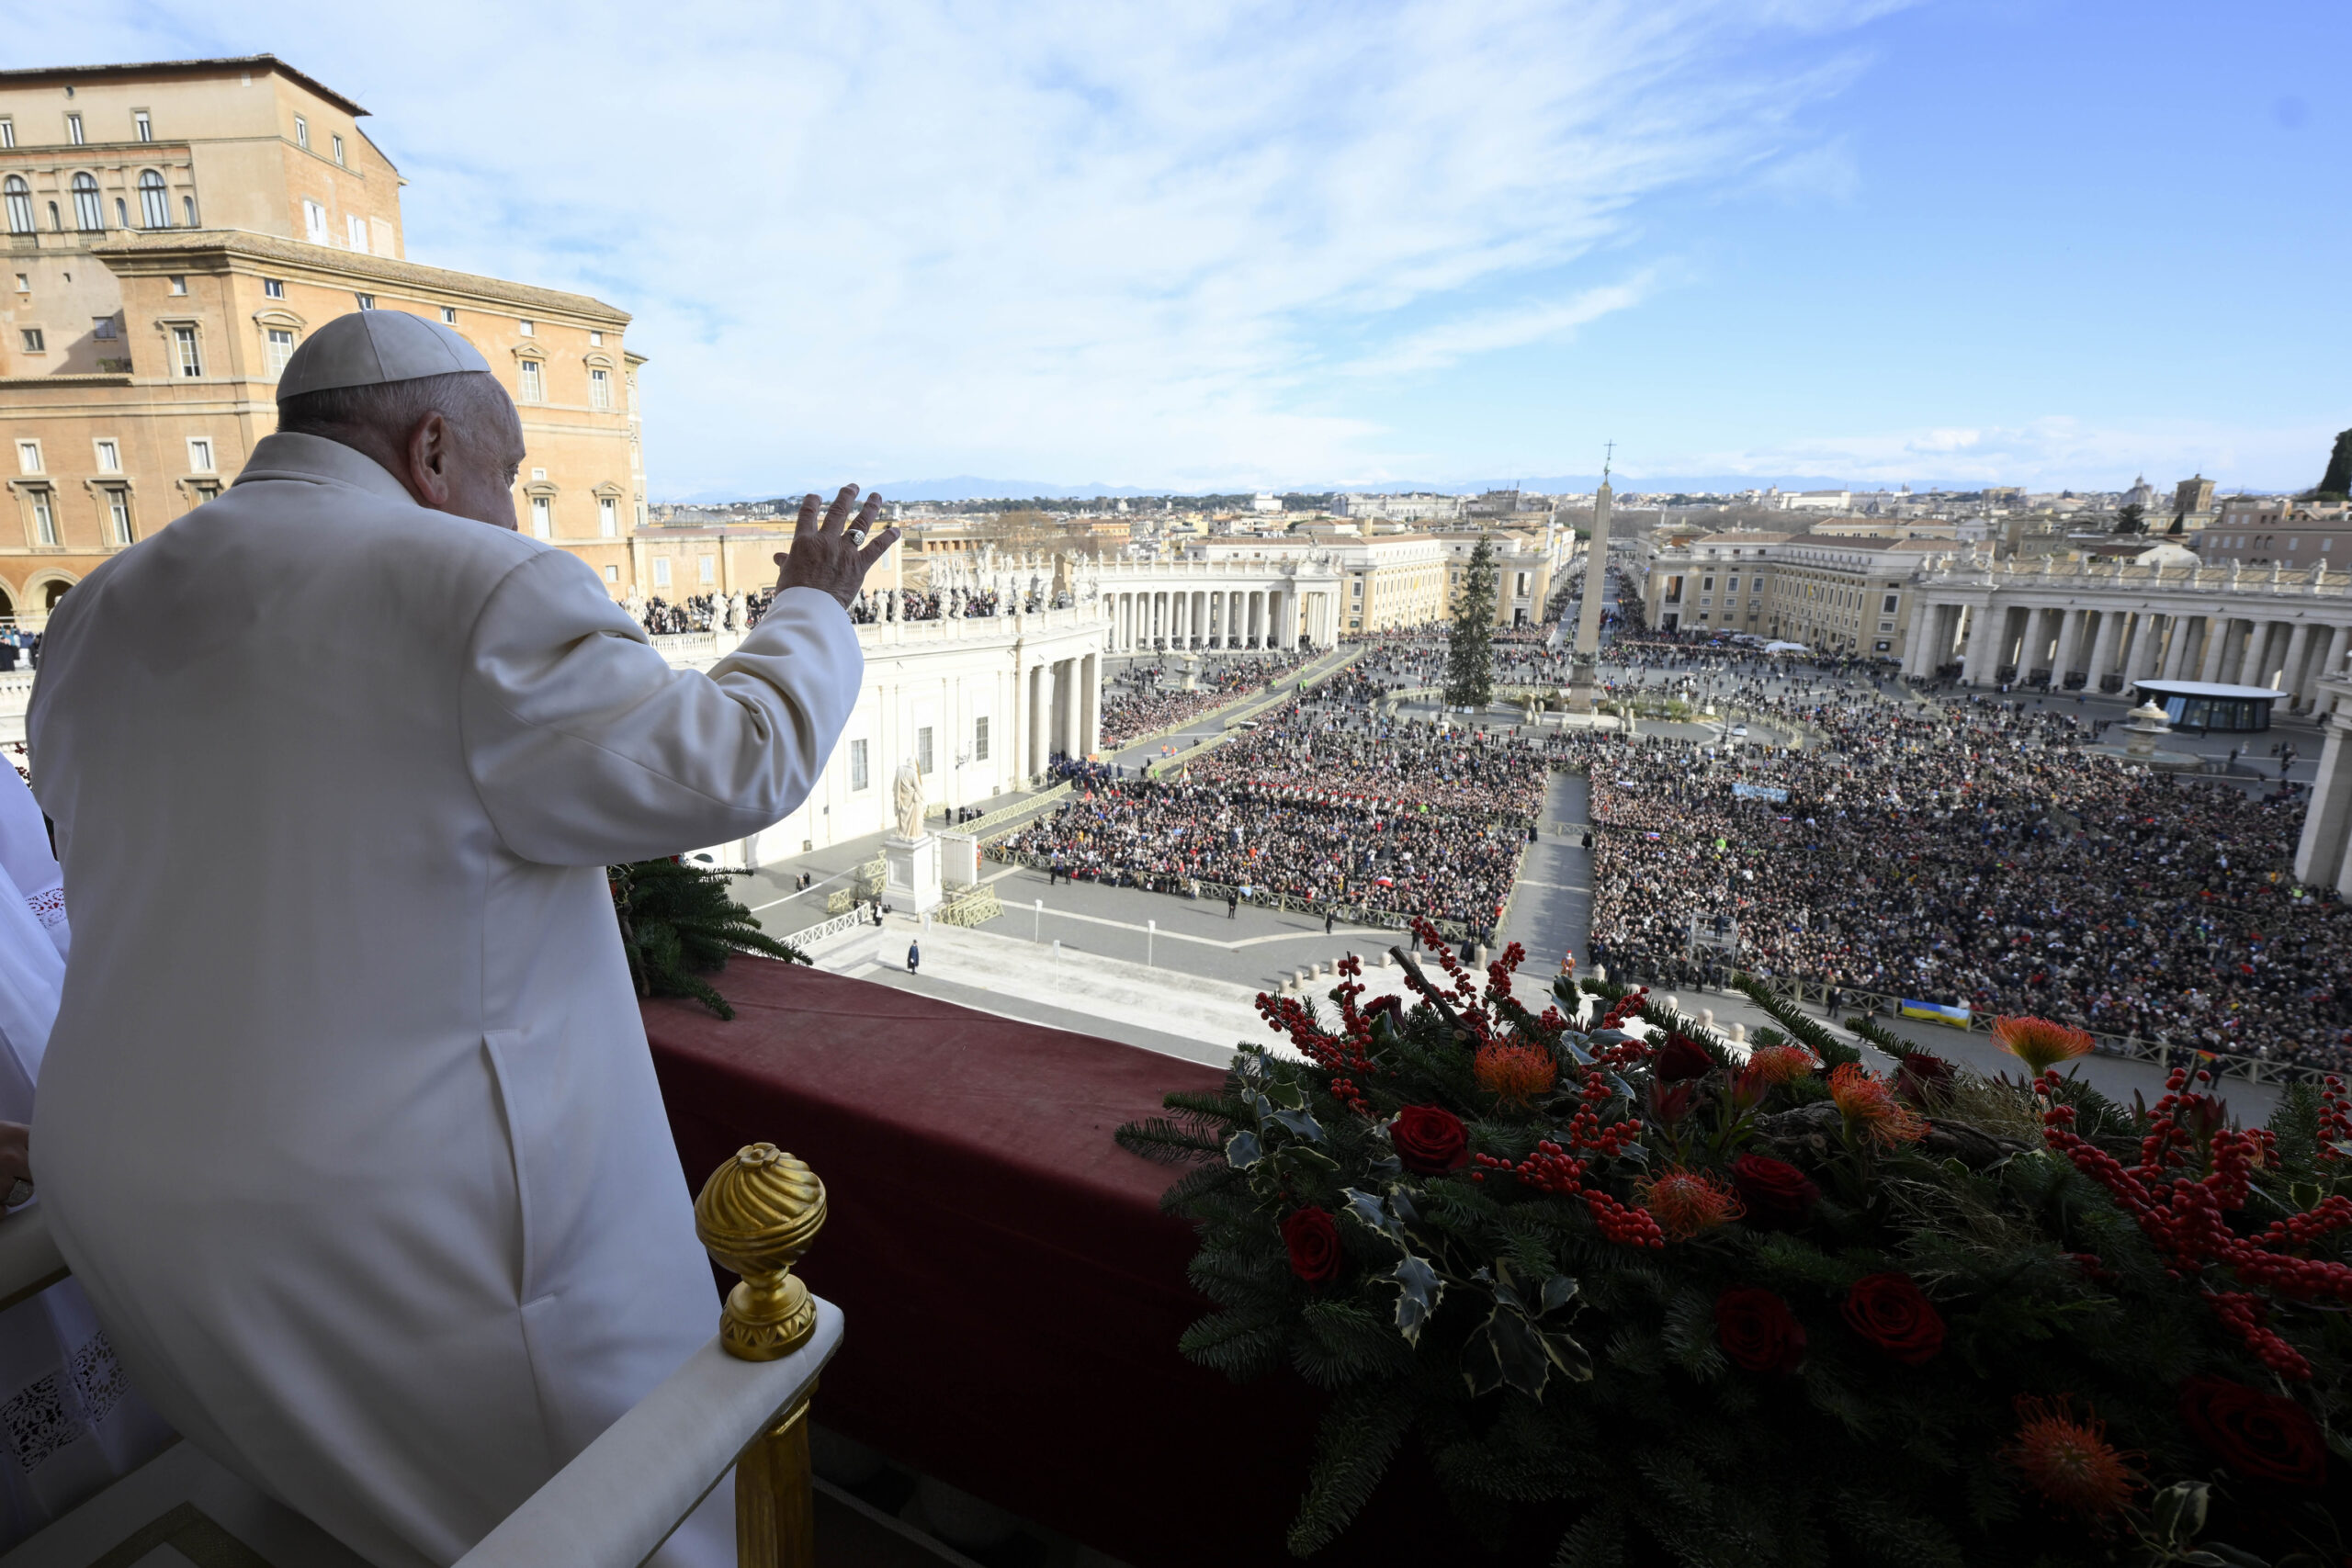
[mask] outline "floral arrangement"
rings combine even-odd
[[[1367,998],[1361,965],[1345,963],[1329,1005],[1261,996],[1259,1009],[1304,1060],[1245,1044],[1219,1092],[1168,1096],[1169,1114],[1120,1129],[1125,1147],[1193,1167],[1163,1200],[1202,1231],[1191,1277],[1216,1308],[1185,1333],[1182,1352],[1238,1378],[1291,1369],[1329,1397],[1290,1549],[1307,1555],[1345,1529],[1412,1438],[1473,1541],[1572,1568],[1623,1564],[2337,1564],[2352,1560],[2346,1377],[2352,1361],[2352,1109],[2339,1085],[2290,1089],[2267,1128],[2236,1127],[2203,1075],[2177,1072],[2157,1103],[2116,1104],[2063,1070],[2089,1037],[2042,1020],[2002,1020],[1995,1036],[2022,1070],[1996,1079],[1964,1072],[1859,1018],[1849,1026],[1893,1065],[1874,1073],[1858,1049],[1756,985],[1742,987],[1779,1022],[1741,1053],[1637,991],[1560,977],[1538,1013],[1513,997],[1516,944],[1477,982],[1423,929],[1442,978],[1396,949],[1408,993]]]
[[[689,864],[675,856],[607,867],[608,883],[626,958],[639,996],[689,997],[723,1020],[734,1018],[732,1005],[703,976],[719,972],[731,953],[740,951],[757,953],[792,963],[808,963],[805,953],[763,932],[746,908],[729,896],[730,879],[750,873]]]

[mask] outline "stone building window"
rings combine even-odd
[[[94,176],[87,173],[76,173],[72,179],[73,198],[77,230],[85,232],[103,232],[104,218],[97,184]]]
[[[168,196],[163,175],[156,170],[142,171],[139,178],[142,226],[152,231],[171,228],[171,217]]]
[[[9,175],[6,179],[4,186],[7,228],[11,234],[30,234],[36,231],[34,213],[28,182],[20,175]]]

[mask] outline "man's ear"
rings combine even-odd
[[[417,422],[410,433],[406,456],[407,479],[421,504],[432,509],[446,510],[452,492],[448,470],[453,456],[451,442],[454,433],[441,412],[432,410]]]

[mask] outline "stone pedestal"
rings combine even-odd
[[[898,913],[922,913],[936,908],[943,900],[939,839],[928,832],[911,840],[889,834],[882,840],[886,869],[884,897]]]
[[[1565,692],[1565,712],[1579,714],[1591,714],[1596,710],[1599,694],[1597,681],[1597,659],[1581,654],[1572,657],[1569,681]]]
[[[941,847],[941,867],[943,881],[949,886],[969,885],[978,882],[981,861],[978,838],[968,834],[942,834],[933,836]]]

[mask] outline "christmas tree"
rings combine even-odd
[[[1498,577],[1493,548],[1487,539],[1481,538],[1472,554],[1455,605],[1449,637],[1444,697],[1451,707],[1481,710],[1491,702],[1493,691],[1492,634]]]
[[[2326,469],[2313,495],[2313,499],[2342,500],[2352,494],[2352,429],[2339,434],[2335,442]]]

